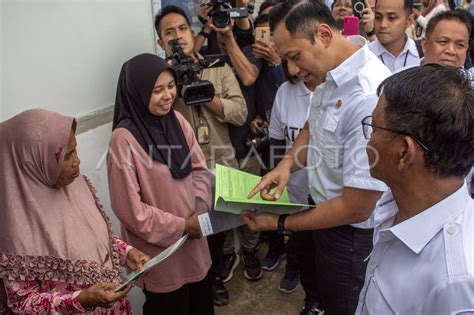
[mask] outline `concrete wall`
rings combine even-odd
[[[152,2],[148,0],[1,0],[0,61],[1,70],[0,85],[1,96],[0,101],[0,122],[26,109],[37,107],[45,108],[77,117],[104,107],[113,104],[118,75],[123,62],[136,54],[146,52],[155,53],[155,36],[153,26]]]

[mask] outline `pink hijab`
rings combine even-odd
[[[93,188],[83,176],[79,176],[72,184],[61,188],[53,187],[62,167],[72,126],[75,119],[44,110],[36,109],[26,111],[0,124],[0,177],[2,182],[0,188],[0,277],[12,281],[35,280],[49,280],[70,283],[89,285],[100,282],[119,282],[120,277],[118,250],[112,240],[111,226],[96,197]]]
[[[428,3],[428,5],[422,10],[421,14],[424,16],[425,16],[430,12],[436,7],[441,4],[444,4],[444,0],[429,0]]]

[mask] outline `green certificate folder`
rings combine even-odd
[[[216,182],[216,186],[214,206],[214,210],[238,214],[244,209],[278,214],[298,212],[310,206],[307,205],[291,203],[286,188],[278,201],[271,201],[263,200],[259,194],[250,199],[246,197],[251,190],[260,182],[261,177],[218,164],[216,164],[215,172]]]

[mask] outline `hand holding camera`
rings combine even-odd
[[[230,3],[230,0],[212,0],[209,2],[201,5],[201,7],[206,7],[206,10],[201,9],[199,16],[200,21],[204,23],[206,21],[203,15],[207,11],[208,15],[211,20],[213,25],[217,28],[224,28],[230,24],[230,19],[239,19],[248,17],[248,12],[246,7],[237,8],[233,8]]]
[[[364,1],[364,7],[360,13],[361,16],[360,23],[364,32],[367,33],[373,32],[374,28],[374,20],[375,18],[374,13],[368,4],[367,1]]]
[[[256,121],[255,120],[251,123],[254,125],[255,129],[255,136],[251,138],[246,141],[246,146],[249,148],[254,147],[258,149],[259,148],[263,145],[267,143],[269,143],[269,134],[268,125],[267,123],[262,121],[254,123]]]

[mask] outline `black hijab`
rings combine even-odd
[[[184,134],[173,110],[163,116],[155,116],[149,112],[149,102],[156,80],[163,71],[167,70],[172,72],[177,84],[177,79],[174,70],[161,58],[152,54],[141,54],[124,63],[119,78],[116,96],[113,124],[113,130],[117,128],[125,128],[130,131],[147,154],[151,151],[152,159],[168,166],[174,179],[186,178],[191,172],[191,165],[189,157],[190,152]]]

